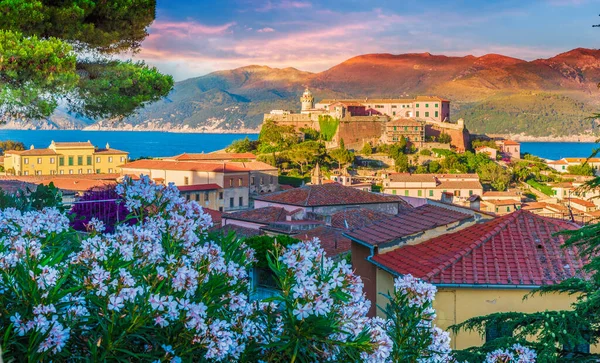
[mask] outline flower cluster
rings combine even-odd
[[[7,331],[1,347],[8,360],[65,361],[74,354],[95,361],[110,361],[133,357],[137,360],[165,362],[196,361],[229,362],[240,361],[290,361],[293,356],[302,361],[353,361],[376,362],[405,361],[396,357],[419,357],[408,361],[445,362],[450,360],[449,335],[433,325],[435,314],[431,306],[436,291],[434,287],[410,276],[396,280],[391,304],[399,315],[388,314],[388,319],[367,317],[371,306],[363,291],[363,284],[347,263],[327,257],[318,240],[277,247],[268,265],[281,292],[266,301],[251,301],[250,269],[255,260],[253,251],[237,240],[212,240],[206,232],[213,222],[197,203],[183,199],[174,186],[155,185],[147,176],[136,180],[126,179],[114,189],[131,214],[109,229],[99,220],[91,218],[86,223],[86,233],[78,233],[69,228],[69,219],[55,208],[23,213],[13,209],[0,211],[0,310],[0,330]],[[407,346],[399,346],[398,341],[407,342]]]
[[[535,351],[519,344],[515,344],[507,349],[499,349],[494,351],[487,354],[485,361],[485,363],[535,363],[537,358]]]

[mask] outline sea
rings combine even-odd
[[[149,157],[162,157],[178,155],[185,152],[190,153],[206,153],[224,149],[235,140],[247,138],[254,140],[258,139],[258,134],[219,134],[197,133],[180,133],[141,131],[92,131],[70,130],[0,130],[0,140],[11,140],[23,142],[28,149],[32,144],[36,148],[47,148],[53,140],[57,142],[68,142],[89,141],[99,147],[104,147],[108,143],[112,148],[129,152],[130,158]]]
[[[113,148],[130,152],[130,158],[174,156],[185,152],[190,153],[206,153],[224,149],[233,141],[247,137],[252,140],[256,140],[259,134],[231,134],[185,133],[125,131],[92,131],[70,130],[0,130],[0,140],[13,140],[22,142],[28,147],[33,144],[36,148],[45,148],[49,146],[52,140],[60,142],[91,141],[95,146],[103,147],[108,143]],[[568,142],[521,142],[521,152],[533,154],[542,158],[554,160],[566,157],[589,157],[595,148],[600,148],[600,144],[592,143]]]

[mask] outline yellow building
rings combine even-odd
[[[120,166],[126,163],[128,159],[128,152],[112,149],[108,144],[103,149],[95,147],[90,141],[84,142],[52,142],[49,147],[44,149],[35,149],[32,144],[31,149],[22,151],[9,150],[5,152],[4,164],[6,175],[63,175],[86,174],[120,173]]]
[[[577,228],[572,224],[558,220],[541,217],[522,209],[511,214],[469,226],[460,230],[448,229],[446,233],[423,241],[396,241],[395,247],[388,244],[384,250],[368,241],[361,241],[357,236],[369,236],[369,227],[359,233],[347,233],[355,245],[371,246],[369,256],[363,257],[368,263],[354,266],[365,282],[365,288],[373,285],[377,293],[374,303],[384,307],[388,300],[380,293],[387,293],[393,290],[394,277],[410,274],[435,285],[438,289],[434,302],[437,315],[437,324],[443,329],[471,318],[501,312],[520,312],[529,313],[547,310],[569,310],[576,297],[565,294],[552,294],[523,299],[524,295],[539,286],[555,284],[568,278],[581,276],[581,267],[588,262],[586,258],[581,258],[575,247],[563,248],[564,238],[553,234],[559,231]],[[452,349],[460,349],[481,345],[486,341],[492,340],[504,334],[511,334],[504,327],[487,327],[485,337],[473,332],[462,331],[452,337]]]

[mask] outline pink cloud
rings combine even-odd
[[[150,26],[150,31],[156,31],[179,37],[186,37],[192,35],[221,35],[227,33],[237,23],[233,22],[215,26],[204,25],[193,21],[179,22],[170,22],[156,21]]]
[[[273,28],[269,27],[264,27],[266,28],[258,29],[257,32],[260,33],[266,33],[275,32],[275,30]]]

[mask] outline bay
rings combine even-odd
[[[218,134],[196,133],[186,133],[119,131],[92,131],[70,130],[0,130],[0,140],[11,140],[23,142],[28,149],[32,144],[37,148],[47,148],[53,140],[57,142],[70,142],[91,141],[93,145],[103,148],[108,142],[112,148],[129,152],[132,159],[144,156],[157,157],[174,156],[185,152],[190,153],[206,153],[222,149],[230,145],[232,141],[247,137],[252,140],[257,140],[258,134]]]
[[[589,157],[595,148],[600,148],[600,144],[589,142],[521,142],[521,153],[529,153],[545,159],[557,160],[566,157]]]

